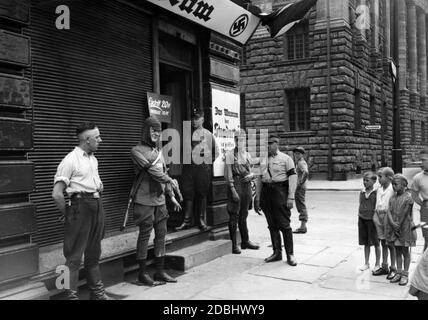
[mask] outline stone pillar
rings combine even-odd
[[[391,56],[391,5],[390,0],[385,0],[384,3],[385,3],[384,10],[384,24],[385,22],[384,29],[384,54],[386,58],[390,58]]]
[[[399,77],[399,86],[400,90],[407,88],[406,78],[407,76],[407,50],[408,52],[407,43],[407,19],[406,4],[404,0],[396,0],[395,5],[397,5],[399,14],[398,21],[399,26],[398,27],[398,37],[397,35],[398,43],[398,47]]]
[[[417,25],[418,29],[417,33],[418,43],[418,62],[419,72],[420,93],[421,97],[425,98],[427,91],[426,92],[427,72],[427,67],[426,44],[426,26],[425,13],[423,9],[418,9],[417,16]]]
[[[372,45],[375,51],[379,51],[379,4],[379,0],[372,0],[371,3],[371,9],[370,7],[371,13],[370,11],[371,18],[370,20],[373,25],[373,34]]]
[[[407,8],[408,10],[407,14],[408,36],[409,68],[409,91],[414,94],[417,90],[417,75],[418,69],[417,62],[418,64],[417,55],[417,22],[416,7],[414,1],[410,0],[411,1],[407,1]]]
[[[428,32],[425,32],[426,36],[425,40],[426,46],[426,55],[428,58]],[[425,24],[427,28],[428,26],[428,16],[426,13],[425,15]],[[427,69],[426,67],[427,80],[428,80],[428,61],[426,64]],[[425,92],[428,93],[428,81],[425,81],[427,82],[426,85]]]

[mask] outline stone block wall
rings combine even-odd
[[[282,138],[281,150],[289,150],[298,145],[303,146],[307,151],[310,159],[312,176],[326,179],[328,171],[329,138],[328,115],[328,92],[327,31],[317,15],[318,11],[314,7],[308,15],[309,25],[309,58],[297,60],[287,60],[284,51],[284,38],[271,39],[263,29],[258,30],[245,49],[246,57],[246,64],[241,66],[241,90],[245,95],[247,129],[268,129],[270,133],[279,134]],[[382,59],[382,52],[371,50],[369,31],[364,37],[347,23],[349,16],[344,16],[342,23],[338,18],[331,30],[331,66],[330,73],[331,111],[331,142],[334,179],[346,179],[360,170],[369,170],[376,161],[376,167],[381,166],[381,160],[391,166],[392,132],[392,86],[388,69],[382,66],[389,61]],[[290,132],[288,122],[285,89],[310,88],[310,130],[302,132]],[[354,125],[355,90],[361,91],[361,131],[356,131]],[[365,126],[370,124],[383,124],[382,131],[376,132],[366,131]],[[375,123],[370,123],[370,101],[372,96],[375,107]]]

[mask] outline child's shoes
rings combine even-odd
[[[364,264],[363,266],[359,267],[360,272],[361,271],[365,271],[369,269],[370,268],[368,264]]]
[[[406,286],[408,283],[408,277],[404,275],[400,277],[402,278],[401,279],[399,283],[400,286]]]
[[[372,273],[374,277],[375,276],[388,275],[388,270],[383,268],[384,267],[380,267],[378,265]]]
[[[394,277],[390,280],[390,283],[396,283],[400,282],[401,278],[401,275],[398,273],[396,273]]]
[[[392,280],[397,274],[395,270],[391,268],[390,269],[389,273],[386,279],[388,280]]]

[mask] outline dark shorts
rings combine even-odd
[[[359,245],[370,246],[379,246],[379,242],[378,235],[376,229],[376,227],[373,221],[374,220],[366,220],[359,217],[358,224]]]

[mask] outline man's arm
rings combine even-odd
[[[288,177],[289,186],[288,199],[290,200],[294,200],[295,191],[297,186],[297,176],[295,167],[294,162],[291,157],[287,157],[286,160],[285,169],[286,167],[286,173]]]
[[[165,183],[163,184],[172,183],[174,186],[173,180],[168,174],[164,173],[162,169],[158,166],[151,164],[155,161],[151,161],[148,159],[148,155],[135,148],[134,147],[131,151],[131,157],[135,164],[141,169],[146,169],[146,170],[151,177],[156,181],[160,183]]]
[[[297,182],[297,177],[296,173],[292,174],[291,174],[288,179],[289,183],[289,187],[288,198],[290,200],[294,200],[294,195],[296,190]]]
[[[66,184],[62,181],[58,181],[60,182],[55,183],[52,194],[52,198],[53,198],[56,204],[56,205],[60,212],[63,217],[66,213],[66,209],[64,195],[63,193],[66,188]]]
[[[422,201],[419,196],[419,192],[416,191],[411,189],[410,192],[411,195],[414,202],[418,204],[420,206],[422,206]]]

